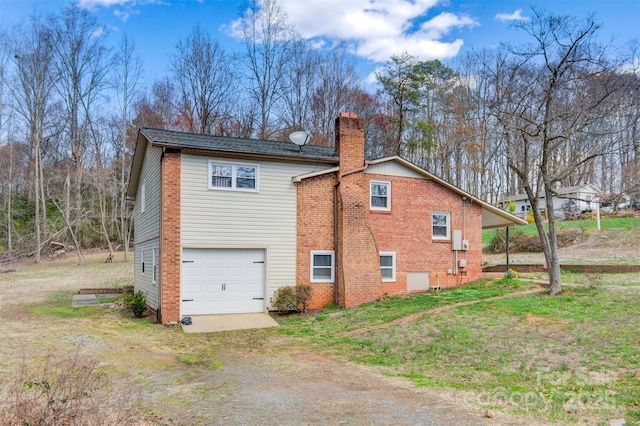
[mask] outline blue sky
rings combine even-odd
[[[531,16],[531,6],[558,14],[567,14],[582,18],[593,12],[602,25],[600,35],[603,42],[614,38],[618,46],[634,39],[640,40],[640,0],[424,0],[279,0],[280,7],[287,13],[290,23],[304,36],[323,48],[328,48],[338,42],[347,46],[359,62],[363,79],[392,55],[407,52],[424,60],[439,59],[446,61],[471,48],[491,48],[502,42],[517,41],[520,33],[509,27],[511,23]],[[168,59],[179,39],[186,37],[197,24],[208,29],[212,36],[218,39],[228,52],[240,51],[242,46],[232,35],[233,22],[238,18],[245,0],[78,0],[81,6],[89,9],[108,32],[110,42],[115,44],[124,32],[135,41],[137,53],[143,61],[146,81],[151,82],[166,75]],[[32,13],[59,12],[73,0],[0,0],[0,25],[10,29],[12,25],[26,22]]]

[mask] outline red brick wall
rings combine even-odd
[[[297,191],[297,256],[296,283],[311,284],[314,291],[310,309],[319,309],[331,302],[335,302],[334,283],[310,283],[310,255],[312,250],[334,250],[334,213],[333,204],[336,173],[303,180],[298,184]]]
[[[376,242],[368,225],[367,214],[369,209],[368,184],[362,171],[364,165],[364,120],[358,119],[356,114],[341,112],[336,120],[336,151],[340,157],[340,165],[338,191],[338,219],[337,252],[338,302],[341,307],[354,307],[382,296],[381,274],[379,267],[379,258]]]
[[[363,173],[359,172],[343,177],[339,186],[338,246],[337,258],[338,262],[338,283],[339,303],[340,307],[354,307],[366,302],[375,300],[383,296],[382,279],[379,264],[379,251],[376,245],[374,234],[369,226],[368,219],[369,204],[368,197],[368,184]]]
[[[310,254],[312,250],[333,250],[336,243],[338,302],[340,306],[350,307],[378,299],[385,294],[407,293],[407,272],[430,272],[431,285],[452,286],[468,282],[481,277],[481,206],[464,200],[462,195],[430,180],[364,173],[364,137],[363,122],[354,115],[341,113],[336,122],[336,147],[341,159],[339,178],[336,173],[307,179],[298,184],[298,211],[297,282],[310,284]],[[433,240],[431,216],[434,211],[450,212],[450,230],[461,230],[470,244],[469,251],[458,251],[458,259],[466,259],[468,267],[458,270],[458,276],[446,273],[456,268],[451,240]],[[371,211],[369,207],[369,183],[371,179],[391,181],[391,211]],[[311,283],[314,288],[314,296],[309,308],[316,309],[336,300],[334,283]],[[396,252],[396,281],[382,283],[378,256],[381,251]],[[334,237],[334,189],[338,180],[337,191],[337,243]]]
[[[162,323],[179,320],[180,298],[180,212],[180,173],[181,155],[179,151],[174,152],[167,150],[163,156],[161,174],[161,210],[160,275],[161,319]]]
[[[437,285],[438,276],[441,287],[460,284],[479,278],[481,273],[481,206],[464,202],[461,195],[430,180],[382,175],[366,174],[368,192],[369,180],[383,180],[391,182],[391,211],[369,211],[367,220],[375,239],[379,251],[396,252],[396,283],[383,283],[384,292],[388,294],[401,293],[406,291],[407,272],[430,272],[431,285]],[[463,230],[463,239],[470,240],[470,251],[458,251],[458,259],[467,259],[467,268],[458,270],[467,274],[447,275],[447,270],[455,268],[451,240],[432,240],[431,215],[434,211],[450,213],[451,230]],[[463,204],[465,221],[463,225]]]

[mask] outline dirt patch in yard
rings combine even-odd
[[[22,361],[28,364],[49,354],[68,354],[81,345],[83,356],[96,358],[114,380],[113,392],[130,392],[140,398],[140,424],[192,425],[245,424],[265,425],[330,424],[366,425],[379,424],[408,425],[527,425],[544,424],[533,419],[495,412],[489,419],[475,396],[455,391],[417,388],[408,380],[383,375],[380,370],[352,364],[310,349],[297,340],[284,336],[274,329],[195,335],[154,324],[149,320],[135,320],[114,307],[69,308],[71,295],[84,287],[109,288],[122,286],[131,282],[133,262],[124,263],[120,254],[114,263],[102,264],[105,254],[88,255],[88,265],[74,266],[75,259],[58,260],[54,263],[41,265],[10,265],[18,271],[0,276],[0,314],[4,325],[0,332],[0,384],[14,376]]]

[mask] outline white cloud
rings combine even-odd
[[[91,10],[99,7],[110,8],[114,8],[113,14],[123,21],[127,21],[129,17],[141,13],[136,8],[136,7],[149,4],[165,4],[165,0],[79,0],[79,7]]]
[[[530,17],[522,16],[522,11],[523,10],[519,9],[513,12],[514,13],[508,14],[503,13],[495,15],[495,19],[501,21],[501,22],[518,21],[529,21]]]
[[[471,17],[444,12],[428,20],[428,12],[444,0],[436,0],[279,0],[280,7],[287,13],[289,22],[307,39],[336,41],[346,42],[350,51],[361,57],[377,62],[387,61],[393,55],[399,55],[406,51],[422,60],[445,59],[455,56],[464,43],[462,39],[448,40],[444,39],[453,29],[466,28],[478,25],[477,21]],[[237,20],[228,27],[232,30],[237,27]]]
[[[98,38],[104,35],[105,33],[105,28],[101,26],[95,29],[91,34],[92,37],[98,37]]]
[[[78,5],[82,8],[91,9],[97,7],[104,7],[121,6],[129,4],[135,4],[137,0],[80,0]]]

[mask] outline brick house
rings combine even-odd
[[[315,288],[311,308],[319,308],[332,301],[343,307],[352,307],[391,294],[403,294],[465,283],[481,277],[481,229],[526,224],[523,220],[482,201],[397,156],[365,161],[363,121],[353,114],[343,113],[336,119],[336,147],[298,146],[293,143],[219,137],[145,128],[139,130],[127,195],[135,201],[135,289],[146,292],[149,307],[157,311],[159,322],[176,321],[188,315],[264,312],[270,310],[269,298],[281,286],[309,283]]]

